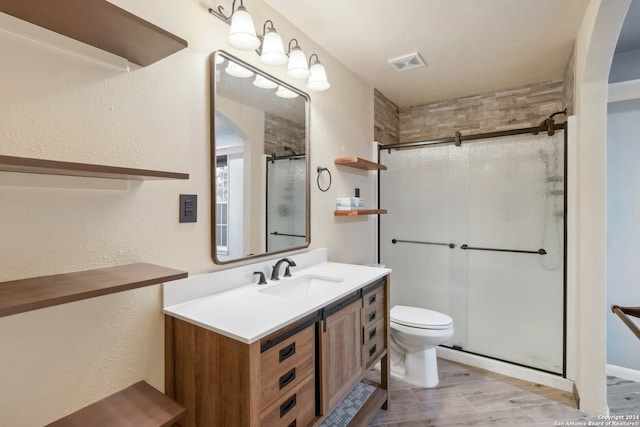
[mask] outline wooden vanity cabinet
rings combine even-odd
[[[389,327],[388,307],[389,278],[386,276],[297,321],[254,343],[247,344],[169,315],[165,315],[165,393],[184,406],[187,411],[185,419],[176,425],[183,427],[216,427],[220,426],[243,427],[307,427],[320,425],[360,381],[374,385],[375,389],[364,405],[350,421],[349,425],[367,425],[379,409],[388,407],[389,357],[387,350]],[[380,371],[368,373],[380,361]]]
[[[359,292],[326,309],[324,321],[321,325],[322,331],[319,339],[322,364],[320,364],[321,414],[328,414],[353,387],[362,376],[364,369],[361,349],[362,345],[362,324],[361,320],[362,312],[362,304]]]
[[[385,292],[384,281],[379,281],[363,289],[362,328],[363,333],[362,348],[363,360],[365,369],[369,368],[376,362],[383,351],[387,349],[388,317],[389,312]]]
[[[237,427],[280,426],[310,426],[316,417],[315,336],[317,315],[301,320],[255,343],[247,344],[179,319],[166,315],[165,320],[165,393],[187,408],[187,416],[178,425],[182,427],[206,427],[229,426]]]

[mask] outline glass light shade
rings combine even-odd
[[[283,98],[294,98],[298,97],[298,94],[280,85],[276,93],[277,96]]]
[[[230,75],[235,77],[244,78],[252,77],[254,73],[250,70],[232,61],[229,61],[227,67],[225,68],[225,72]]]
[[[294,47],[289,54],[289,59],[287,75],[290,77],[297,79],[306,79],[309,75],[309,69],[307,63],[306,55],[302,49],[298,47]]]
[[[259,88],[268,89],[273,89],[279,86],[278,85],[278,84],[273,81],[266,78],[259,74],[256,74],[255,81],[254,79],[253,85]]]
[[[227,41],[231,47],[243,50],[252,50],[258,48],[260,44],[260,41],[256,35],[253,21],[249,13],[247,12],[245,7],[241,5],[233,14],[229,33]]]
[[[307,84],[307,88],[312,91],[322,91],[326,90],[330,88],[330,83],[328,82],[326,72],[324,67],[318,60],[310,67],[310,72],[309,79]]]
[[[287,63],[288,59],[287,55],[285,53],[283,44],[280,36],[275,29],[269,29],[264,37],[261,56],[261,62],[267,65],[281,65]]]

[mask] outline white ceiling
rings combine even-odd
[[[400,107],[410,106],[473,95],[493,90],[515,87],[533,83],[561,79],[589,0],[406,0],[395,2],[378,0],[264,0],[346,66]],[[418,51],[428,66],[399,73],[386,63],[390,59]]]

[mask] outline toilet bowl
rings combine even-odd
[[[449,316],[432,310],[414,307],[396,305],[390,310],[391,364],[391,373],[393,377],[417,386],[429,388],[436,386],[439,382],[435,347],[447,341],[454,334],[453,321]]]

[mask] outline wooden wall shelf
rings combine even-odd
[[[186,41],[120,8],[104,0],[56,0],[54,5],[48,0],[0,0],[0,11],[52,31],[125,58],[130,62],[142,66],[147,66],[187,47]]]
[[[334,215],[337,216],[353,216],[368,215],[387,214],[387,209],[361,209],[359,210],[335,210]]]
[[[0,282],[0,317],[100,296],[185,278],[189,275],[186,272],[148,263],[136,263],[126,265],[61,274],[4,282]]]
[[[139,180],[180,179],[189,179],[189,174],[161,171],[128,168],[80,163],[58,161],[28,158],[8,156],[0,155],[0,171],[57,175],[78,176],[99,178]]]
[[[387,170],[387,167],[384,165],[366,160],[358,157],[345,157],[341,158],[336,158],[333,164],[346,166],[364,170]]]
[[[144,381],[141,381],[92,404],[46,426],[51,427],[102,426],[132,426],[165,427],[173,426],[177,422],[184,418],[186,411],[184,407],[154,388]]]

